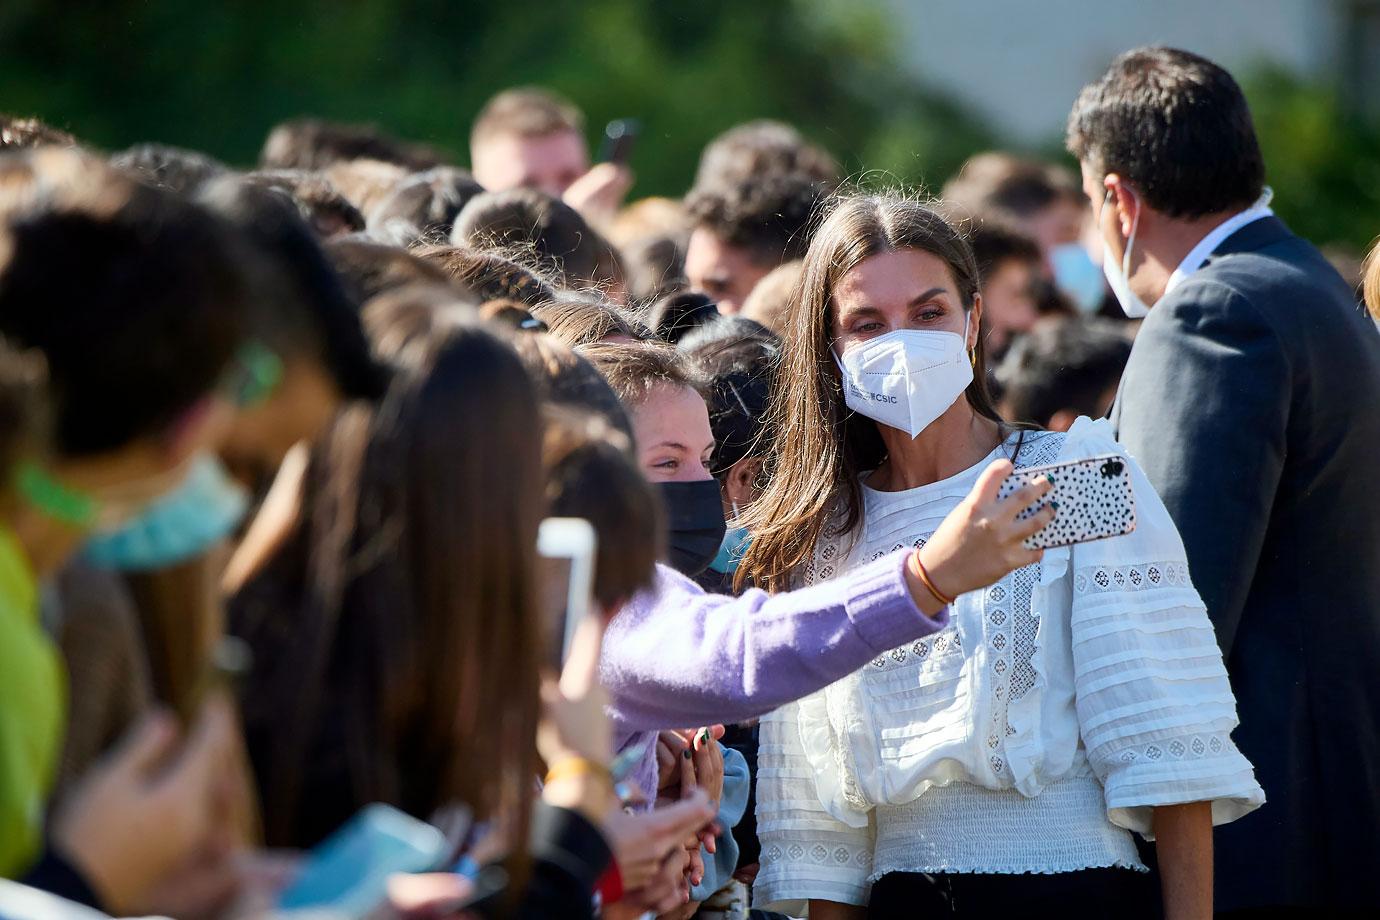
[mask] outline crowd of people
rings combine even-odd
[[[902,188],[858,189],[832,154],[780,121],[750,121],[711,141],[683,198],[630,198],[635,176],[621,157],[592,164],[579,108],[543,88],[502,91],[475,118],[467,168],[373,127],[303,119],[272,128],[256,169],[235,170],[207,154],[150,143],[109,154],[33,117],[0,119],[0,917],[282,917],[305,905],[325,917],[673,918],[1344,915],[1380,909],[1380,507],[1364,474],[1380,447],[1380,258],[1362,279],[1345,279],[1276,217],[1245,98],[1225,69],[1185,51],[1152,46],[1123,53],[1073,103],[1066,140],[1080,172],[1001,151],[976,153],[932,200]],[[1062,522],[1046,466],[1094,459],[1130,476],[1135,528],[1102,540],[1030,540]],[[568,630],[538,538],[550,518],[587,520],[596,537],[587,613]]]

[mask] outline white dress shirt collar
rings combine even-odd
[[[1205,263],[1214,251],[1228,238],[1238,230],[1259,219],[1274,215],[1269,205],[1273,197],[1273,190],[1266,185],[1257,201],[1250,207],[1225,220],[1206,235],[1191,249],[1171,275],[1164,290],[1167,295]]]

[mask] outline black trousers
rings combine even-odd
[[[1104,868],[1057,874],[938,874],[896,873],[884,875],[873,887],[867,917],[883,920],[939,917],[1008,918],[1014,920],[1043,917],[1078,918],[1151,918],[1161,916],[1159,891],[1149,874],[1121,868]]]

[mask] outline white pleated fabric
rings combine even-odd
[[[763,848],[755,904],[810,897],[864,905],[872,882],[889,872],[1063,872],[1108,865],[1141,868],[1129,830],[1149,836],[1153,806],[1210,800],[1215,824],[1234,820],[1264,803],[1251,766],[1229,739],[1238,718],[1210,621],[1189,576],[1181,539],[1141,469],[1128,458],[1137,502],[1137,530],[1125,536],[1047,552],[1042,563],[1016,571],[988,589],[960,596],[942,632],[888,653],[847,678],[763,719],[759,754],[758,829]],[[997,455],[1011,456],[1017,435],[995,453],[952,479],[896,494],[864,489],[864,521],[858,536],[820,544],[802,581],[825,580],[897,548],[923,543]],[[1107,423],[1080,419],[1067,434],[1025,434],[1018,468],[1121,451]]]

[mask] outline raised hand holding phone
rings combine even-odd
[[[1002,484],[1014,471],[1009,460],[997,460],[985,469],[969,494],[946,517],[927,543],[912,558],[929,578],[929,584],[914,570],[916,566],[907,566],[907,580],[922,611],[932,615],[946,605],[940,598],[941,591],[949,599],[991,585],[1013,570],[1040,561],[1044,551],[1028,549],[1023,542],[1053,521],[1056,510],[1048,505],[1021,520],[1021,515],[1050,491],[1053,484],[1044,478],[1022,486],[1004,500],[998,496]]]

